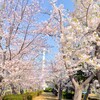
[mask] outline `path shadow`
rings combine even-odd
[[[45,100],[57,100],[56,97],[56,96],[51,93],[44,93],[41,95],[45,97]]]

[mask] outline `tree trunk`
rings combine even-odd
[[[17,93],[14,88],[10,88],[12,89],[12,94],[17,94]]]
[[[3,89],[1,85],[0,92],[0,100],[2,100],[2,94],[4,90]]]
[[[89,76],[81,85],[77,82],[75,80],[71,75],[70,77],[71,81],[75,89],[74,99],[72,100],[81,100],[82,96],[82,89],[87,86],[85,85],[87,84],[93,79],[94,75],[93,74]]]
[[[0,95],[0,100],[2,100],[2,97]]]
[[[98,70],[97,71],[97,77],[100,85],[100,69]]]
[[[75,89],[74,99],[72,100],[81,100],[82,96],[82,86],[81,88],[80,86]]]
[[[12,90],[12,94],[17,94],[17,91],[16,93],[15,88],[13,84],[10,84]]]
[[[62,100],[62,91],[61,89],[58,93],[58,100]]]
[[[62,93],[61,82],[59,83],[58,92],[58,100],[62,100]]]
[[[90,90],[90,83],[87,90],[87,92],[84,97],[83,100],[87,100]]]
[[[2,94],[1,96],[2,92],[0,92],[0,100],[2,100]],[[2,90],[1,89],[1,91],[2,91]]]

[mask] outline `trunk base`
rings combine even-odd
[[[74,99],[72,100],[81,100],[82,96],[82,88],[79,88],[75,90]]]

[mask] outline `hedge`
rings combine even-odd
[[[54,90],[51,88],[47,88],[43,91],[46,92],[52,92]]]
[[[32,98],[36,98],[35,97],[40,95],[42,92],[43,91],[35,91],[37,92],[32,92],[23,94],[11,95],[7,95],[3,97],[3,100],[32,100]]]

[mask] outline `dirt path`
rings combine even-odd
[[[34,100],[57,100],[57,96],[56,98],[52,93],[43,93],[42,95],[35,98],[32,99]]]

